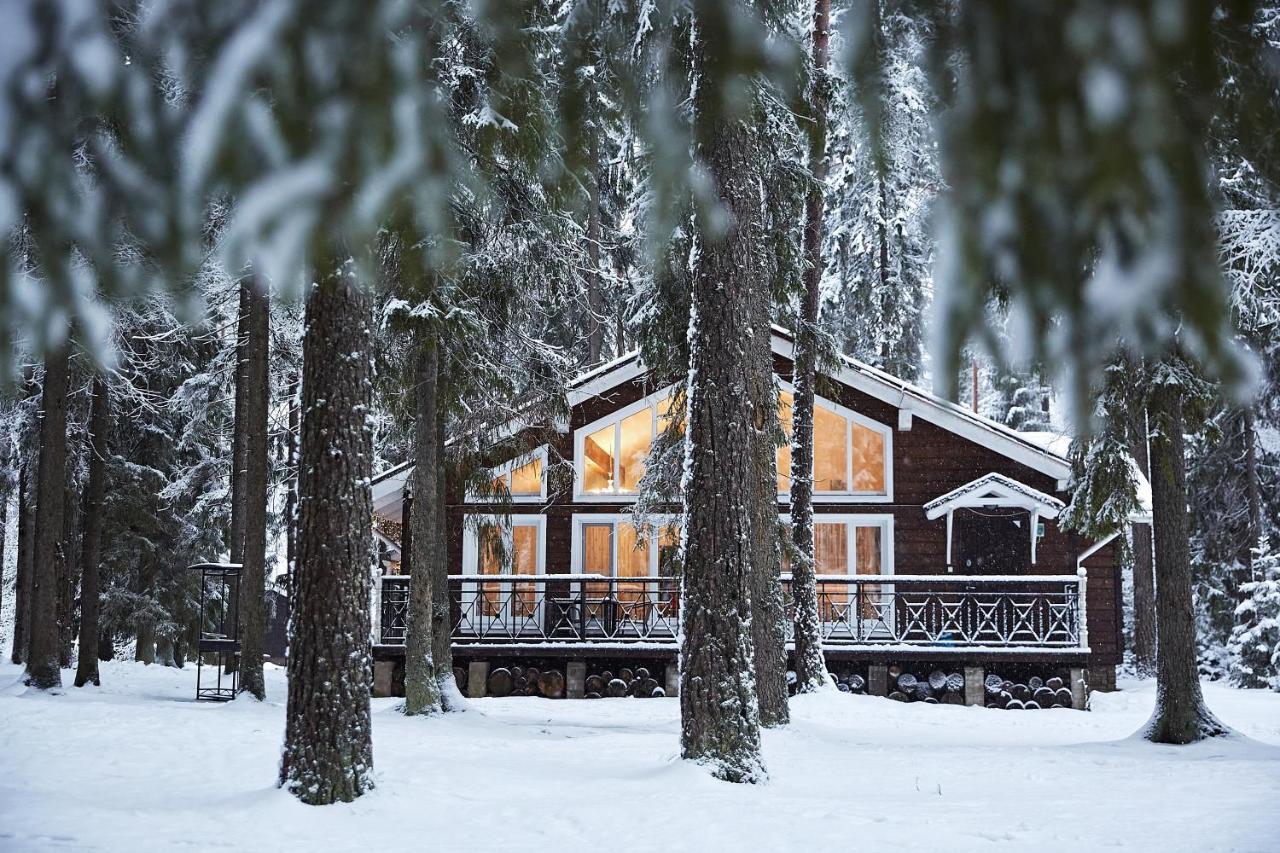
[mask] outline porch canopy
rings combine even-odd
[[[1032,565],[1036,563],[1037,529],[1040,520],[1056,518],[1065,505],[1061,500],[1002,474],[991,472],[925,503],[924,508],[927,520],[935,520],[946,515],[946,561],[948,573],[953,571],[952,559],[953,517],[955,510],[1000,507],[1021,509],[1030,512],[1030,552]]]

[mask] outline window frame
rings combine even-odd
[[[613,526],[610,577],[617,579],[618,550],[618,539],[616,526],[621,523],[635,524],[633,516],[628,513],[576,513],[572,516],[571,535],[570,574],[580,575],[585,573],[582,567],[584,557],[582,539],[584,526],[592,524],[609,524]],[[659,539],[662,527],[679,523],[682,515],[674,513],[668,514],[664,513],[649,516],[654,531],[649,538],[648,559],[649,577],[659,577],[660,556],[659,551]]]
[[[853,427],[855,423],[880,435],[884,444],[884,490],[875,492],[859,491],[851,489],[842,491],[813,491],[813,503],[892,503],[894,499],[893,464],[893,428],[815,393],[815,406],[820,406],[846,419],[846,480],[851,486],[854,481],[854,470]],[[778,380],[779,390],[789,392],[794,398],[795,388],[790,382]],[[777,501],[784,504],[790,504],[790,490],[778,492]]]
[[[531,451],[519,455],[490,469],[490,475],[495,479],[504,476],[510,477],[515,470],[535,460],[540,462],[540,488],[538,495],[518,495],[510,494],[510,486],[508,481],[509,501],[514,504],[525,504],[546,503],[548,493],[548,473],[547,469],[548,447],[544,444]],[[468,489],[466,496],[466,503],[491,504],[495,501],[480,496]]]
[[[670,397],[674,384],[649,394],[594,421],[574,430],[574,498],[576,502],[595,503],[630,503],[637,500],[639,492],[586,492],[585,487],[585,438],[612,424],[614,430],[613,475],[615,484],[620,481],[619,471],[621,440],[621,425],[624,420],[646,408],[651,408],[651,439],[650,452],[659,435],[658,426],[659,418],[658,405],[662,400]]]
[[[840,523],[845,525],[848,560],[852,571],[848,574],[856,574],[857,559],[856,548],[856,528],[860,526],[866,527],[877,526],[882,529],[881,550],[881,568],[879,576],[890,576],[894,574],[894,531],[896,516],[892,513],[838,513],[814,512],[812,517],[814,525],[825,523]],[[787,512],[779,513],[779,520],[789,526],[791,522],[791,514]],[[817,572],[815,566],[815,577],[821,577]]]
[[[479,571],[479,526],[486,523],[504,525],[504,545],[510,553],[514,553],[514,528],[518,526],[534,526],[537,530],[537,543],[534,575],[546,577],[546,540],[547,516],[539,514],[466,513],[463,519],[462,575],[467,576],[460,585],[462,613],[471,613],[476,606],[476,600],[485,594],[484,587],[487,578],[510,578],[515,572],[503,571],[494,576],[482,575]],[[516,584],[512,585],[511,594],[503,597],[502,611],[488,615],[482,610],[472,613],[477,631],[486,632],[498,626],[514,626],[522,634],[536,631],[534,627],[542,623],[545,603],[539,593],[536,581],[530,581],[533,585],[534,606],[532,613],[517,615],[512,612],[511,604],[516,594]]]
[[[547,516],[543,514],[527,513],[512,514],[492,513],[465,513],[463,517],[462,568],[461,574],[479,576],[479,542],[478,529],[480,525],[490,523],[508,528],[503,536],[513,537],[513,528],[517,526],[536,526],[538,530],[538,543],[536,551],[535,574],[546,575],[546,538]],[[513,547],[513,542],[503,543]]]

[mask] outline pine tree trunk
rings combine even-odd
[[[1133,528],[1134,631],[1134,663],[1138,674],[1145,677],[1154,674],[1156,654],[1155,597],[1154,563],[1151,525],[1137,523]],[[1149,435],[1146,406],[1134,404],[1130,429],[1131,441],[1135,460],[1142,474],[1150,481]],[[1131,369],[1140,369],[1136,363],[1131,362]]]
[[[824,85],[828,60],[829,0],[815,0],[813,30],[813,66],[823,79],[813,85],[810,95],[811,126],[810,161],[814,181],[806,200],[806,218],[804,232],[804,284],[793,352],[793,395],[790,486],[790,502],[794,559],[792,565],[792,593],[795,604],[794,626],[796,693],[811,693],[827,684],[827,671],[822,648],[814,564],[813,491],[813,425],[815,393],[819,296],[822,267],[822,238],[824,211],[824,184],[828,167],[826,154],[827,102]]]
[[[441,697],[433,655],[434,598],[438,513],[437,471],[440,467],[437,422],[438,349],[433,331],[420,334],[415,360],[414,381],[415,409],[413,499],[409,518],[403,520],[410,546],[410,596],[406,645],[405,698],[404,712],[409,715],[438,713],[441,709]]]
[[[371,309],[368,291],[355,277],[353,262],[336,261],[322,266],[307,298],[303,372],[298,574],[296,599],[291,617],[286,732],[279,782],[305,803],[316,805],[351,801],[373,787],[370,712],[371,662],[369,596],[370,567],[373,563],[371,491],[372,439],[368,418],[372,400]]]
[[[756,258],[760,189],[754,175],[756,150],[751,133],[739,119],[722,115],[721,102],[728,23],[724,10],[697,9],[693,26],[695,151],[717,191],[722,211],[697,207],[689,330],[690,362],[684,484],[684,544],[681,607],[681,757],[707,765],[715,777],[734,782],[758,782],[766,777],[761,753],[749,590],[761,491],[755,484],[759,469],[752,441],[755,414],[749,392],[753,382],[753,347],[769,346],[770,327],[756,325],[756,289],[766,286]]]
[[[290,385],[288,420],[288,443],[287,458],[288,480],[285,507],[286,539],[286,563],[289,583],[288,596],[293,599],[296,576],[298,486],[298,452],[300,425],[300,416],[299,405],[300,377],[295,373]]]
[[[451,698],[457,694],[453,679],[451,599],[448,582],[447,460],[444,455],[446,436],[446,410],[444,404],[448,373],[442,352],[437,358],[438,374],[436,389],[436,433],[437,461],[435,477],[436,511],[435,545],[432,549],[432,618],[433,659],[439,684],[442,707],[445,712],[459,710],[451,705]]]
[[[230,482],[231,506],[229,538],[228,542],[230,563],[242,563],[244,554],[245,522],[245,487],[247,434],[248,424],[245,409],[247,403],[248,381],[248,356],[250,315],[252,308],[253,286],[251,277],[246,277],[240,282],[234,381],[234,419],[232,441]]]
[[[243,565],[245,549],[246,469],[246,456],[248,423],[246,410],[248,390],[248,326],[252,303],[252,278],[246,277],[239,283],[239,296],[236,337],[234,383],[234,405],[230,481],[230,528],[228,536],[229,563]],[[240,602],[236,600],[231,603],[228,619],[231,625],[244,624],[239,613]],[[228,673],[237,671],[239,656],[232,656],[225,667]]]
[[[1160,575],[1156,590],[1157,626],[1157,701],[1154,713],[1145,733],[1146,738],[1157,743],[1185,744],[1226,732],[1204,705],[1198,674],[1189,549],[1182,390],[1177,384],[1161,383],[1151,393],[1150,414],[1157,428],[1150,440],[1150,463],[1153,493],[1155,561]]]
[[[35,542],[30,613],[30,636],[25,679],[27,685],[41,689],[61,687],[61,673],[59,665],[58,598],[57,581],[62,574],[59,564],[63,557],[62,546],[66,467],[66,432],[70,345],[64,344],[46,356],[40,428],[39,460],[36,478]]]
[[[4,588],[5,551],[9,505],[14,485],[9,475],[12,459],[10,454],[12,445],[10,436],[0,436],[0,594]],[[15,578],[15,605],[16,601],[16,576]]]
[[[60,570],[58,586],[58,655],[60,668],[70,668],[72,664],[72,649],[75,636],[74,606],[78,591],[78,553],[76,532],[77,520],[76,495],[72,484],[75,461],[70,459],[66,465],[68,481],[64,486]]]
[[[147,623],[139,625],[136,630],[135,661],[150,665],[156,661],[156,643],[154,626]]]
[[[263,651],[267,620],[265,595],[266,577],[267,517],[270,462],[269,453],[268,411],[270,404],[269,350],[270,328],[270,299],[265,281],[247,277],[248,302],[245,358],[244,429],[237,423],[237,432],[242,434],[244,459],[242,524],[243,528],[243,566],[240,585],[241,647],[238,689],[260,700],[265,698]]]
[[[1249,514],[1248,521],[1248,546],[1244,549],[1243,560],[1244,571],[1241,583],[1259,580],[1255,576],[1253,564],[1254,551],[1260,544],[1262,533],[1262,503],[1257,460],[1256,425],[1254,407],[1247,403],[1243,408],[1242,425],[1245,454],[1245,474],[1246,494]],[[1239,596],[1237,603],[1243,601],[1248,596]]]
[[[778,528],[776,447],[775,436],[778,424],[776,387],[774,383],[770,334],[769,290],[758,287],[756,295],[757,313],[752,326],[757,330],[765,330],[763,344],[757,339],[751,341],[754,380],[751,391],[754,428],[751,436],[757,471],[751,484],[760,493],[752,503],[754,534],[750,542],[754,551],[749,581],[750,591],[752,638],[755,651],[755,678],[760,721],[766,727],[782,726],[789,722],[785,609],[782,593]]]
[[[101,375],[94,379],[88,433],[88,470],[83,499],[83,536],[80,555],[82,567],[81,608],[75,686],[82,687],[89,683],[99,686],[100,682],[98,663],[100,586],[99,567],[103,521],[107,440],[111,419],[111,407],[109,386]]]
[[[28,465],[24,463],[19,471],[17,547],[15,574],[15,616],[13,644],[10,661],[16,665],[26,662],[30,639],[30,618],[34,539],[34,503],[31,499]]]

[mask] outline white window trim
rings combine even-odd
[[[846,525],[847,551],[851,569],[850,574],[856,574],[857,561],[855,528],[859,526],[878,526],[882,529],[880,577],[894,575],[894,537],[895,515],[891,513],[832,513],[814,512],[812,521],[815,525],[823,523],[841,523]],[[789,524],[792,516],[788,513],[779,513],[780,520]]]
[[[658,402],[670,396],[673,384],[640,399],[574,431],[574,498],[576,502],[597,503],[629,503],[637,500],[638,492],[621,492],[589,493],[585,491],[584,467],[585,463],[584,448],[585,438],[611,424],[615,428],[614,463],[614,478],[617,483],[618,475],[620,436],[620,425],[623,420],[648,407],[652,409],[651,428],[653,441],[658,438]]]
[[[814,490],[812,499],[814,503],[892,503],[894,491],[893,474],[893,428],[819,395],[815,394],[815,403],[847,419],[850,423],[846,430],[846,479],[852,485],[854,458],[852,443],[852,425],[856,423],[881,435],[884,443],[885,490],[881,492],[862,492],[850,490],[835,492]],[[778,503],[790,503],[790,490],[778,492]],[[779,388],[794,395],[795,389],[791,383],[779,380]]]
[[[634,517],[628,513],[577,513],[572,516],[572,530],[570,572],[574,574],[583,574],[582,529],[585,524],[602,524],[635,523]],[[676,514],[655,514],[647,517],[654,529],[650,538],[649,557],[649,577],[658,577],[659,550],[657,546],[658,527],[679,522],[681,517]],[[616,573],[618,541],[615,528],[613,539],[613,550],[610,571]]]
[[[514,514],[508,515],[484,513],[475,513],[464,515],[462,561],[462,574],[479,576],[478,555],[478,528],[480,524],[491,523],[500,527],[533,526],[538,527],[538,542],[536,558],[536,574],[546,574],[546,528],[547,516],[540,514]]]
[[[490,474],[494,478],[509,474],[516,469],[536,459],[541,460],[540,490],[538,495],[510,495],[510,501],[514,504],[522,504],[545,503],[547,499],[547,484],[548,480],[547,461],[548,454],[546,445],[542,445],[534,450],[516,457],[491,469]],[[466,503],[491,503],[492,501],[468,491],[466,495]]]

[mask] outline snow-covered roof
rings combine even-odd
[[[933,520],[957,508],[996,505],[1016,507],[1032,511],[1045,518],[1055,518],[1065,505],[1061,500],[1002,474],[991,472],[931,500],[924,505],[927,519]]]
[[[1065,445],[1040,443],[1029,433],[1021,433],[849,356],[841,355],[839,365],[831,377],[850,387],[898,408],[906,418],[918,417],[988,448],[1054,479],[1064,489],[1071,472]],[[624,383],[644,374],[646,369],[639,351],[635,350],[584,372],[569,382],[568,403],[574,406],[606,393]],[[375,503],[401,488],[412,465],[405,464],[381,473],[374,480]],[[792,335],[787,329],[774,325],[770,343],[775,354],[792,359],[794,346]],[[518,426],[509,425],[498,433],[510,435]]]

